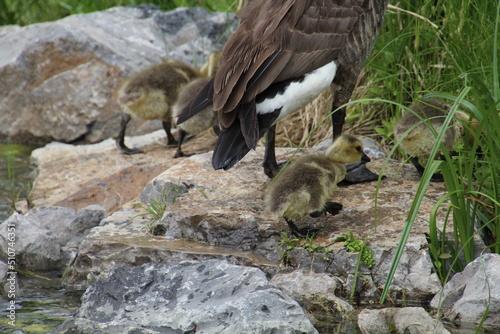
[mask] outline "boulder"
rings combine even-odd
[[[343,282],[338,278],[325,273],[316,273],[303,270],[297,270],[289,273],[278,273],[272,278],[270,282],[296,300],[303,307],[305,311],[314,322],[315,325],[323,321],[327,323],[347,317],[354,309],[348,302],[338,297],[336,294],[343,290]]]
[[[165,132],[161,129],[145,135],[130,137],[126,137],[126,141],[132,147],[140,148],[145,154],[124,155],[117,148],[114,140],[108,139],[96,144],[74,145],[54,142],[33,151],[31,157],[31,163],[35,168],[36,176],[30,195],[30,204],[35,207],[44,206],[59,206],[68,207],[78,210],[91,204],[99,204],[110,214],[119,209],[127,203],[138,198],[151,180],[167,169],[183,160],[184,158],[173,159],[175,148],[165,148]],[[211,129],[184,144],[183,149],[187,154],[202,153],[211,149],[215,143],[216,138]]]
[[[47,143],[53,140],[64,142],[97,142],[117,135],[119,127],[121,110],[115,100],[115,94],[118,87],[125,78],[165,58],[173,58],[197,66],[204,62],[210,52],[221,48],[235,21],[233,13],[209,13],[201,8],[181,8],[166,13],[151,5],[134,7],[117,7],[89,14],[73,15],[57,21],[35,24],[15,29],[0,27],[0,129],[0,138],[10,138],[13,142],[22,143],[30,142]],[[149,123],[142,129],[137,129],[144,122],[137,120],[129,124],[127,134],[138,134],[161,128],[161,122]]]
[[[450,281],[445,284],[442,293],[438,293],[431,301],[431,307],[446,313],[454,320],[458,318],[463,325],[470,324],[478,324],[482,319],[488,308],[488,313],[484,320],[484,325],[493,326],[500,330],[500,254],[484,254],[468,264],[463,271],[455,274]]]
[[[429,333],[438,334],[450,334],[450,332],[444,328],[443,324],[429,315],[422,307],[407,307],[403,308],[368,309],[361,310],[358,319],[358,324],[363,334],[383,334],[387,333],[402,334],[425,334]]]
[[[336,216],[323,216],[315,219],[307,217],[297,223],[301,226],[314,225],[321,230],[313,242],[314,246],[326,247],[328,254],[314,252],[300,245],[289,247],[280,233],[288,231],[286,223],[265,210],[264,196],[269,180],[264,174],[260,165],[264,148],[258,146],[230,171],[214,171],[211,165],[211,153],[200,154],[184,159],[150,181],[140,196],[141,202],[131,202],[105,220],[86,237],[66,279],[69,285],[84,286],[93,282],[98,273],[118,263],[137,265],[150,261],[171,263],[183,259],[203,261],[212,258],[227,258],[234,264],[253,264],[272,276],[279,271],[288,272],[296,268],[337,276],[344,282],[338,289],[338,297],[350,296],[352,283],[356,282],[356,302],[377,301],[404,224],[404,220],[419,182],[413,167],[390,161],[384,173],[389,177],[380,184],[376,218],[373,210],[376,188],[376,183],[359,184],[340,188],[334,200],[344,204],[344,209]],[[420,214],[425,218],[416,220],[391,290],[391,298],[427,301],[438,292],[441,286],[425,248],[428,226],[425,217],[434,205],[434,201],[445,194],[446,190],[442,184],[431,184],[424,199]],[[374,265],[371,269],[361,264],[358,279],[354,279],[358,254],[347,251],[342,243],[331,243],[338,237],[350,231],[367,241],[374,252]],[[153,219],[146,210],[156,202],[165,202],[165,210],[161,217]],[[293,154],[293,149],[277,148],[278,161],[282,161]],[[380,171],[385,161],[381,159],[374,159],[369,168]],[[147,227],[155,224],[156,236],[149,235]],[[446,212],[444,208],[437,215],[441,223]],[[287,266],[278,269],[285,256]],[[315,149],[307,149],[297,153],[311,152]]]
[[[88,288],[82,298],[82,304],[74,318],[53,332],[57,333],[183,333],[194,332],[202,334],[223,333],[317,333],[297,302],[269,283],[263,272],[255,268],[236,266],[220,260],[210,260],[202,263],[185,262],[171,265],[155,263],[148,263],[138,267],[118,266],[102,276]]]
[[[16,268],[27,270],[63,270],[75,256],[81,241],[91,228],[98,225],[106,214],[104,209],[96,204],[77,211],[69,208],[59,207],[41,207],[30,210],[26,215],[15,213],[5,221],[0,224],[0,251],[2,258],[6,258],[13,243],[15,248]],[[9,231],[14,228],[14,241],[9,236]]]

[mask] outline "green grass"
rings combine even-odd
[[[389,15],[383,36],[377,43],[378,47],[371,61],[371,69],[380,75],[380,80],[386,83],[386,88],[381,90],[382,98],[391,99],[406,105],[415,98],[439,97],[454,105],[444,124],[448,125],[454,113],[459,109],[467,111],[480,121],[480,128],[486,135],[477,134],[471,147],[464,147],[458,157],[453,157],[437,144],[430,156],[435,156],[440,149],[444,152],[445,162],[429,160],[407,219],[380,302],[384,302],[398,263],[432,174],[438,169],[442,170],[448,194],[437,203],[429,218],[429,249],[438,274],[443,282],[470,262],[483,250],[473,243],[475,234],[482,235],[487,248],[500,253],[500,130],[499,107],[498,33],[500,2],[458,1],[454,2],[436,1],[400,1],[399,7],[417,11],[438,25],[438,30],[414,18],[399,18],[402,14]],[[436,215],[440,204],[448,205],[448,213],[444,228],[440,230],[437,225]],[[399,110],[393,108],[389,114],[395,121],[399,116]],[[379,130],[389,136],[392,122]],[[435,134],[438,144],[446,126],[440,132]],[[476,156],[476,147],[481,147],[482,155]],[[384,56],[390,59],[383,64]],[[393,138],[387,137],[388,143]]]
[[[122,6],[146,4],[154,4],[166,11],[174,9],[178,7],[191,7],[198,6],[203,7],[211,11],[235,11],[239,3],[238,0],[148,0],[68,0],[64,1],[56,0],[32,0],[28,1],[8,0],[0,1],[0,25],[7,25],[11,24],[26,25],[39,22],[51,21],[60,19],[69,15],[87,13],[98,11],[117,6]]]

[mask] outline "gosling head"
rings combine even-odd
[[[352,163],[361,161],[366,162],[370,161],[369,157],[363,152],[363,145],[359,139],[350,135],[344,134],[335,139],[335,140],[325,153],[325,156],[337,162],[342,163]]]

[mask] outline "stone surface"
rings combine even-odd
[[[131,200],[136,199],[151,180],[166,169],[183,160],[183,158],[173,159],[175,152],[174,148],[165,149],[166,136],[162,129],[146,135],[134,137],[126,137],[126,143],[133,147],[141,148],[146,153],[129,156],[122,154],[116,147],[114,140],[109,139],[97,144],[89,145],[73,145],[54,142],[32,152],[31,161],[35,167],[36,177],[30,197],[32,206],[60,206],[69,207],[77,210],[92,204],[98,204],[104,207],[108,213],[112,213]],[[211,130],[194,138],[183,145],[184,152],[188,154],[205,152],[213,147],[216,138]]]
[[[363,334],[383,334],[387,333],[402,334],[449,334],[450,332],[444,328],[443,324],[429,315],[422,307],[407,307],[405,308],[366,309],[359,314],[358,320],[358,324]]]
[[[272,275],[278,272],[283,250],[281,232],[288,232],[287,224],[281,219],[270,215],[264,208],[264,194],[269,180],[263,173],[260,164],[264,150],[259,146],[255,152],[251,152],[230,171],[214,171],[210,164],[211,153],[196,155],[180,161],[150,181],[140,196],[142,203],[132,202],[102,222],[101,226],[94,228],[81,245],[78,256],[67,276],[67,283],[78,287],[92,282],[98,273],[111,267],[116,263],[136,265],[151,261],[171,263],[182,259],[205,260],[211,258],[229,258],[232,263],[255,265]],[[312,253],[301,247],[287,251],[288,266],[280,269],[285,272],[301,268],[340,277],[345,283],[339,289],[339,297],[350,295],[358,253],[348,253],[341,242],[330,245],[334,239],[350,231],[369,242],[375,253],[375,265],[371,270],[362,264],[356,288],[358,302],[377,301],[403,227],[406,213],[409,208],[419,181],[413,168],[391,160],[385,172],[389,177],[380,184],[376,219],[374,215],[375,183],[359,184],[341,188],[334,199],[344,204],[344,209],[337,217],[325,216],[315,219],[307,217],[297,223],[301,226],[314,225],[321,229],[314,245],[327,246],[331,253],[327,255]],[[425,232],[428,228],[425,218],[437,199],[446,193],[442,184],[431,184],[424,199],[420,214],[423,218],[416,221],[393,284],[391,298],[397,300],[404,297],[416,301],[429,300],[441,287],[426,250]],[[151,237],[145,229],[153,220],[148,216],[138,217],[155,200],[160,202],[165,194],[170,194],[165,214],[156,224],[162,235]],[[278,159],[282,161],[293,153],[293,149],[277,148]],[[385,160],[375,159],[371,166],[375,170],[380,170]],[[437,216],[441,222],[444,211]]]
[[[326,323],[330,322],[334,319],[346,318],[354,309],[348,302],[336,296],[342,289],[342,283],[340,279],[324,273],[319,273],[309,272],[302,270],[297,270],[290,273],[278,273],[272,278],[270,282],[296,300],[301,305],[312,320],[315,325],[323,321]]]
[[[102,275],[97,282],[88,288],[82,298],[82,305],[73,319],[54,333],[183,333],[194,332],[202,334],[222,333],[284,333],[317,333],[303,312],[298,303],[269,283],[263,272],[255,268],[236,266],[220,260],[212,260],[202,263],[183,263],[171,265],[149,263],[138,267],[117,266],[108,274]]]
[[[30,142],[45,143],[55,140],[66,142],[76,141],[95,142],[117,135],[119,127],[121,110],[115,100],[115,93],[123,79],[166,57],[180,60],[196,66],[202,64],[210,52],[221,48],[235,22],[233,13],[210,13],[200,8],[182,8],[166,13],[151,5],[134,7],[117,7],[94,13],[70,16],[57,21],[35,24],[18,28],[0,27],[0,132],[0,138],[9,137],[13,142],[22,143]],[[127,134],[135,134],[161,128],[161,122],[147,123],[137,120],[129,124]]]
[[[77,253],[79,245],[85,235],[104,218],[106,214],[104,209],[96,204],[77,211],[69,208],[59,207],[41,207],[31,210],[25,215],[15,213],[0,225],[0,252],[3,258],[7,258],[9,243],[9,228],[15,227],[15,248],[16,268],[27,270],[63,270]]]
[[[480,322],[488,306],[489,312],[484,322],[485,325],[494,326],[500,330],[500,255],[496,254],[485,254],[470,263],[469,263],[462,272],[455,274],[451,280],[447,282],[442,293],[437,294],[431,302],[431,306],[435,309],[439,309],[447,314],[451,319],[458,318],[464,324],[471,323],[476,324]]]
[[[276,272],[278,268],[278,261],[273,262],[260,255],[233,247],[223,246],[217,246],[183,240],[170,240],[163,237],[154,237],[147,233],[150,222],[147,217],[139,215],[145,211],[132,203],[124,208],[117,211],[102,221],[100,225],[92,229],[80,245],[78,254],[75,260],[65,273],[65,280],[70,288],[79,289],[84,289],[95,282],[100,273],[108,271],[117,265],[122,264],[133,266],[138,266],[148,262],[169,263],[176,263],[187,260],[200,262],[212,259],[223,259],[231,263],[239,265],[245,265],[263,268],[268,272]]]

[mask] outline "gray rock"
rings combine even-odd
[[[272,278],[270,282],[296,300],[304,309],[309,316],[316,322],[326,321],[330,322],[334,319],[346,318],[354,309],[348,302],[336,296],[342,289],[342,283],[340,279],[325,273],[321,273],[307,272],[303,270],[297,270],[290,273],[278,273]]]
[[[445,329],[442,323],[431,317],[422,307],[407,307],[405,308],[366,309],[365,309],[358,315],[358,324],[363,334],[385,334],[390,333],[399,334],[426,334],[430,333],[437,334],[449,334],[450,332]]]
[[[485,325],[495,326],[500,328],[500,255],[496,254],[485,254],[467,265],[463,271],[454,275],[452,279],[446,284],[442,293],[438,293],[431,301],[431,307],[438,309],[459,318],[463,324],[470,323],[476,324],[480,322],[488,307],[488,314],[484,322]]]
[[[15,227],[15,235],[16,263],[18,267],[29,270],[51,270],[64,268],[76,254],[80,243],[86,234],[104,218],[106,214],[104,209],[96,204],[77,211],[69,208],[57,207],[41,207],[30,210],[26,215],[15,213],[0,225],[0,252],[3,258],[7,258],[9,245],[9,228]]]
[[[195,65],[201,65],[211,51],[221,48],[235,20],[233,14],[211,13],[199,8],[182,8],[166,13],[153,6],[115,7],[104,11],[70,16],[58,21],[35,24],[19,28],[0,27],[0,135],[19,143],[30,141],[45,143],[55,140],[66,142],[78,140],[86,142],[97,142],[116,135],[119,127],[121,110],[114,98],[115,91],[125,78],[164,58],[173,58]],[[137,120],[130,123],[128,134],[143,133],[149,129],[135,130],[145,122]],[[161,124],[157,121],[152,128],[160,128]]]
[[[0,259],[0,282],[3,282],[0,288],[0,294],[7,296],[11,300],[15,300],[15,296],[19,296],[19,280],[17,274],[18,273],[12,269],[16,267],[15,263],[12,267],[7,263]]]
[[[82,297],[82,304],[73,320],[54,333],[186,333],[191,331],[202,334],[222,333],[317,333],[305,315],[299,304],[275,287],[270,285],[263,272],[255,268],[231,265],[224,261],[212,260],[201,263],[185,263],[170,265],[149,263],[139,267],[116,266],[109,274],[103,274],[94,285],[90,286]]]
[[[200,262],[212,259],[223,259],[228,262],[239,265],[246,265],[258,267],[271,274],[278,270],[278,262],[271,262],[264,257],[253,252],[240,250],[236,247],[218,246],[184,240],[175,240],[159,237],[152,237],[148,232],[148,227],[151,223],[149,217],[140,215],[141,211],[130,208],[125,208],[117,211],[102,221],[100,225],[93,228],[81,243],[76,258],[65,273],[65,283],[72,289],[84,289],[89,285],[94,283],[101,272],[108,271],[120,264],[135,266],[150,262],[167,263],[176,263],[184,261],[196,261]],[[275,243],[273,251],[277,252]]]

